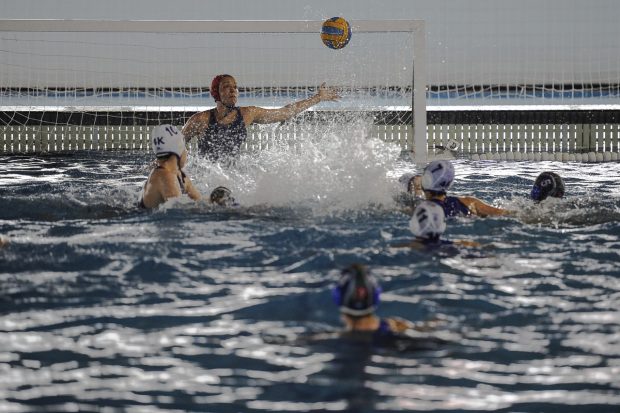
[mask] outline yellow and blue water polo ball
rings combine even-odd
[[[351,38],[351,28],[349,23],[343,17],[332,17],[323,23],[321,31],[321,39],[326,46],[332,49],[341,49],[347,45]]]

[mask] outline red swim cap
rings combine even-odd
[[[222,79],[226,77],[233,77],[227,74],[221,74],[214,77],[211,84],[210,92],[216,102],[220,101],[219,89],[219,85]]]

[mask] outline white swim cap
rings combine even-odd
[[[422,188],[425,190],[445,193],[449,189],[453,182],[455,174],[453,165],[449,161],[443,160],[437,160],[429,163],[425,169],[422,178]]]
[[[446,228],[444,209],[439,205],[430,201],[422,201],[414,210],[410,223],[410,229],[416,237],[427,238],[433,238],[441,236]]]
[[[164,157],[175,153],[180,159],[185,148],[185,142],[184,135],[174,125],[164,124],[155,127],[151,133],[151,141],[153,150],[157,158]]]

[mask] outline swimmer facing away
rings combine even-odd
[[[424,198],[424,194],[421,186],[421,182],[422,176],[409,172],[402,175],[398,180],[399,184],[404,188],[404,192],[417,198]]]
[[[340,279],[332,292],[332,297],[339,308],[342,319],[345,325],[345,331],[340,334],[340,339],[347,338],[352,339],[356,342],[367,343],[381,347],[394,348],[401,351],[408,350],[433,350],[448,342],[438,336],[434,331],[438,323],[438,319],[431,320],[418,324],[398,317],[380,318],[375,313],[380,300],[381,288],[369,272],[366,266],[355,263],[342,270]]]
[[[550,197],[557,198],[562,198],[565,193],[565,185],[563,180],[557,173],[546,171],[538,175],[535,181],[530,194],[531,199],[538,203]]]
[[[397,248],[406,247],[422,250],[427,250],[449,245],[469,247],[478,247],[481,245],[477,242],[468,240],[446,240],[441,238],[446,228],[445,216],[443,208],[439,205],[430,201],[425,201],[420,202],[415,208],[410,221],[410,229],[415,237],[413,241],[406,243],[392,245]]]
[[[170,199],[186,194],[193,200],[201,200],[201,194],[194,186],[191,181],[182,170],[187,161],[187,151],[185,147],[185,140],[183,135],[174,125],[158,125],[151,133],[151,144],[156,157],[156,164],[151,172],[143,189],[139,203],[139,207],[148,209],[155,208]]]
[[[447,190],[452,186],[455,175],[454,168],[451,162],[444,160],[437,160],[431,162],[426,166],[422,175],[417,181],[414,177],[412,185],[416,194],[423,195],[426,199],[435,203],[442,207],[446,218],[461,216],[466,216],[475,215],[480,217],[513,215],[514,212],[501,208],[494,207],[472,196],[451,196],[447,195]]]
[[[357,344],[370,344],[374,346],[393,348],[400,350],[433,350],[448,342],[434,333],[440,319],[435,319],[419,323],[415,323],[398,317],[380,318],[375,313],[380,301],[381,288],[364,264],[354,263],[343,269],[337,283],[331,290],[332,299],[338,307],[345,329],[337,332],[314,333],[296,338],[295,345],[301,345],[335,339],[339,341],[343,339],[351,340]],[[282,342],[282,340],[268,337],[269,342]],[[429,337],[427,333],[434,334]]]
[[[254,123],[262,124],[277,123],[287,120],[313,106],[323,101],[334,101],[340,97],[334,88],[329,88],[322,84],[315,95],[309,98],[297,101],[277,109],[270,109],[254,106],[236,106],[239,93],[236,80],[233,76],[226,74],[216,76],[212,81],[210,92],[216,103],[216,108],[193,114],[182,129],[187,141],[197,137],[199,152],[212,161],[234,157],[238,154],[241,146],[247,138],[247,127]]]
[[[380,300],[381,289],[377,282],[369,273],[367,267],[361,264],[355,263],[342,270],[340,279],[332,292],[332,296],[339,310],[347,332],[362,332],[371,333],[376,338],[395,336],[409,330],[417,330],[422,331],[430,328],[430,324],[423,327],[418,327],[410,321],[395,317],[385,318],[378,317],[375,313]]]
[[[402,208],[402,212],[410,215],[415,207],[424,197],[423,191],[416,191],[416,187],[420,186],[421,176],[413,173],[404,173],[398,180],[399,185],[402,190],[397,192],[394,197],[394,201]]]

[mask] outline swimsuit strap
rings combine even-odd
[[[161,166],[162,165],[157,165],[150,173],[148,178],[143,187],[142,191],[142,195],[138,203],[138,207],[143,209],[147,209],[145,204],[144,203],[144,193],[149,180],[152,174],[155,169],[166,169]],[[186,194],[187,192],[185,188],[185,181],[186,175],[181,169],[181,176],[177,176],[177,178],[180,188],[182,194]]]
[[[458,197],[454,196],[447,196],[443,200],[435,199],[431,201],[441,206],[444,210],[445,216],[446,218],[464,215],[466,216],[471,214],[469,209]]]
[[[179,183],[181,191],[182,194],[186,194],[185,183],[186,174],[181,170],[181,176],[178,176],[177,174],[177,179]]]
[[[228,124],[221,124],[217,123],[217,113],[215,108],[209,111],[210,115],[208,125],[203,134],[198,141],[198,149],[200,153],[206,155],[210,160],[215,161],[221,158],[226,158],[237,155],[241,146],[247,138],[247,129],[241,111],[239,107],[233,107],[237,114],[234,120]]]
[[[217,113],[216,108],[214,108],[209,111],[210,114],[209,119],[209,126],[213,125],[217,123]]]

